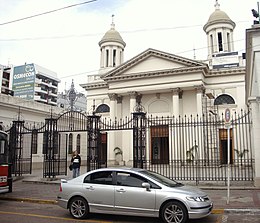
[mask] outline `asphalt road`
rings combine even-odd
[[[64,223],[69,222],[76,222],[99,223],[158,223],[162,222],[159,219],[155,218],[131,217],[129,216],[105,215],[97,214],[92,214],[88,219],[82,220],[76,220],[71,217],[68,211],[56,205],[50,204],[41,204],[37,203],[25,202],[8,201],[0,200],[0,223],[11,223],[15,222],[24,223],[48,223],[53,222],[57,223],[62,222]],[[189,220],[189,223],[249,223],[260,223],[260,217],[259,213],[255,214],[231,213],[228,214],[224,213],[222,214],[213,214],[205,218],[197,220]]]
[[[0,201],[0,215],[1,223],[11,223],[15,222],[24,223],[48,223],[53,222],[57,223],[62,222],[64,223],[69,222],[77,222],[100,223],[160,223],[161,221],[156,218],[146,218],[136,217],[124,216],[93,214],[86,220],[76,220],[71,217],[68,211],[56,205],[48,204],[42,204],[25,202],[5,201]],[[218,219],[221,219],[221,215],[214,214],[207,217],[202,220],[190,220],[189,223],[223,223]]]

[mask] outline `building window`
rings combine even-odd
[[[106,63],[105,67],[108,67],[109,61],[109,50],[107,48],[106,53]]]
[[[220,32],[218,32],[218,42],[219,52],[223,51],[223,46],[222,37],[222,33]]]
[[[227,33],[227,40],[228,52],[232,51],[231,50],[231,46],[230,37],[230,33]]]
[[[233,99],[234,98],[226,94],[223,94],[219,96],[215,99],[214,104],[215,105],[231,104],[235,104],[235,100]]]
[[[77,136],[77,141],[76,148],[78,153],[80,154],[80,147],[81,137],[79,133]]]
[[[102,104],[98,106],[96,110],[97,113],[103,113],[110,112],[110,110],[109,106],[105,104]]]
[[[219,133],[220,151],[220,158],[221,164],[228,164],[228,146],[227,148],[228,140],[228,130],[226,129],[219,129]],[[234,152],[233,143],[233,132],[231,128],[230,131],[230,148],[229,146],[230,154],[230,164],[233,164]]]
[[[73,150],[73,136],[71,132],[69,135],[69,139],[68,152],[70,154],[72,154]]]
[[[116,65],[116,50],[114,48],[113,53],[113,67],[117,66]]]
[[[167,126],[153,126],[155,127],[151,127],[151,147],[152,163],[155,164],[168,164],[169,162],[169,127]]]

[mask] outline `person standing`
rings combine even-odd
[[[72,168],[73,178],[75,178],[79,176],[80,174],[81,158],[77,151],[78,150],[75,150],[72,155],[71,164],[72,164]]]

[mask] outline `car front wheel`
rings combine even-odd
[[[170,201],[165,204],[162,209],[161,216],[162,220],[166,223],[183,223],[187,222],[188,218],[188,214],[186,209],[184,205],[182,203],[175,201]]]
[[[86,218],[89,213],[89,209],[87,201],[83,198],[79,197],[76,197],[72,199],[69,204],[69,209],[70,213],[74,218],[78,219],[82,219]]]

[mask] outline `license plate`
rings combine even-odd
[[[7,176],[0,176],[0,183],[6,183],[7,181]]]

